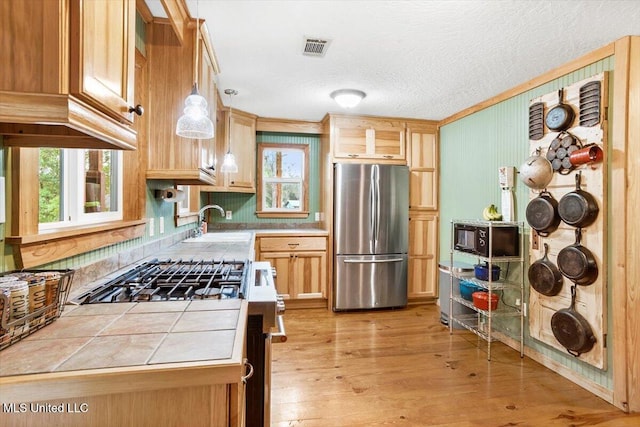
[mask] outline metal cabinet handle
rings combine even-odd
[[[290,248],[294,248],[299,246],[299,243],[288,243],[288,245]]]
[[[246,359],[244,361],[244,366],[249,368],[249,372],[244,376],[241,377],[241,380],[243,384],[246,384],[248,379],[249,379],[253,376],[254,372],[254,368],[250,362]]]
[[[360,155],[356,154],[348,154],[348,157],[355,158],[356,158]]]

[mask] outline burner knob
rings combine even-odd
[[[276,298],[276,313],[280,315],[285,313],[285,306],[284,297],[281,295],[277,295]]]

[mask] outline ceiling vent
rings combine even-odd
[[[328,47],[332,40],[328,40],[315,37],[304,37],[303,55],[307,56],[322,57],[324,56]]]

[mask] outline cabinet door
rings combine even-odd
[[[334,153],[334,157],[339,158],[367,158],[367,137],[368,129],[362,128],[336,127],[334,131],[335,132]]]
[[[408,284],[408,297],[437,297],[437,237],[438,223],[437,216],[433,215],[425,215],[410,211],[409,232],[409,261]]]
[[[73,0],[71,4],[70,24],[72,37],[70,37],[71,49],[70,92],[89,103],[95,105],[106,114],[121,120],[131,121],[132,117],[127,109],[134,104],[135,44],[135,0],[99,0],[87,1]]]
[[[209,117],[215,126],[216,122],[217,104],[215,79],[216,75],[215,66],[207,48],[207,44],[203,41],[202,37],[198,37],[199,49],[199,80],[198,85],[200,94],[205,98],[208,104]],[[200,140],[200,167],[208,172],[215,180],[216,174],[214,168],[216,153],[216,138],[209,138],[211,139]]]
[[[388,160],[402,160],[406,159],[405,148],[405,131],[400,123],[383,126],[379,125],[370,131],[368,141],[369,145],[370,157]]]
[[[232,112],[231,116],[229,133],[231,150],[235,156],[238,167],[238,173],[228,174],[227,180],[229,191],[255,192],[256,150],[256,121],[255,117],[249,117]]]
[[[435,134],[408,130],[409,138],[408,144],[409,150],[410,184],[409,187],[409,203],[410,209],[427,210],[437,210],[438,206],[438,199],[437,142]]]
[[[292,252],[292,260],[290,281],[290,288],[292,292],[292,297],[297,299],[310,298],[326,298],[326,252]]]
[[[277,292],[286,299],[291,299],[293,295],[290,284],[291,282],[291,268],[292,254],[287,252],[261,252],[258,258],[261,261],[265,261],[270,262],[272,267],[276,269],[276,275],[275,279]]]

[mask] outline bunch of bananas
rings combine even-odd
[[[498,221],[502,220],[502,214],[499,213],[496,206],[492,204],[483,209],[483,217],[485,220],[492,221]]]

